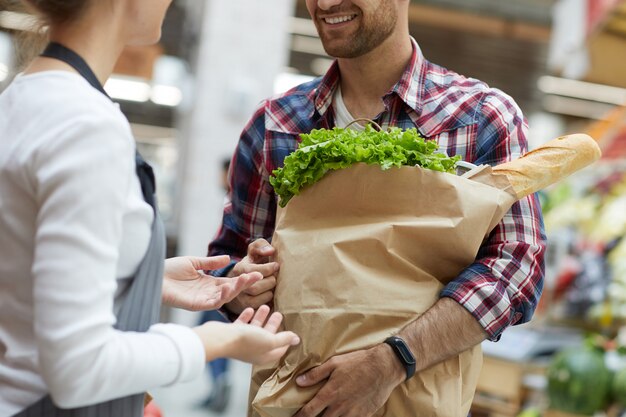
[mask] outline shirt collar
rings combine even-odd
[[[318,113],[323,116],[331,105],[335,91],[339,82],[340,76],[338,61],[334,60],[332,64],[322,79],[316,91],[315,100],[315,107]]]
[[[412,57],[400,79],[385,96],[397,95],[404,103],[419,114],[421,111],[421,102],[425,71],[425,60],[417,42],[411,36],[411,41],[413,48]],[[332,102],[334,94],[340,78],[340,70],[336,59],[323,77],[316,91],[315,100],[315,107],[318,113],[323,116],[329,108]]]
[[[413,51],[411,59],[400,79],[394,86],[387,95],[388,96],[394,93],[409,107],[419,114],[421,111],[422,96],[424,89],[424,80],[426,72],[425,68],[426,62],[417,42],[411,36],[411,42],[413,47]]]

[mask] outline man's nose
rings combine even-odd
[[[323,10],[328,10],[333,7],[338,6],[345,0],[318,0],[318,7]]]

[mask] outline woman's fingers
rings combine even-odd
[[[225,267],[230,263],[230,257],[227,255],[220,255],[222,256],[204,257],[195,257],[189,256],[187,257],[192,264],[195,270],[213,270]]]
[[[264,329],[269,331],[273,333],[277,332],[282,322],[283,318],[282,314],[276,312],[271,315],[267,321],[267,322],[264,327]]]
[[[221,298],[224,304],[225,303],[229,302],[236,297],[242,292],[247,290],[256,283],[263,279],[263,276],[257,272],[246,274],[244,274],[238,277],[232,278],[214,278],[221,289]]]
[[[263,327],[269,314],[270,310],[270,309],[267,305],[263,305],[259,307],[254,316],[250,322],[250,324],[259,327]]]
[[[296,334],[292,332],[287,331],[285,332],[281,332],[276,334],[273,342],[274,346],[265,356],[260,364],[272,362],[277,360],[284,356],[287,351],[289,347],[294,346],[300,343],[300,338]]]
[[[254,317],[255,312],[253,308],[245,308],[235,321],[234,323],[243,324],[249,324],[251,319]]]
[[[300,344],[300,338],[294,332],[288,331],[282,331],[284,332],[277,333],[275,341],[276,345],[275,347],[278,348],[285,346],[294,346]]]

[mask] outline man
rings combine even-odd
[[[269,183],[270,172],[283,164],[283,159],[297,148],[298,136],[315,128],[343,127],[354,118],[369,118],[384,126],[415,127],[427,138],[436,140],[442,149],[469,162],[495,165],[518,157],[527,150],[527,128],[520,110],[510,97],[476,80],[466,78],[426,61],[408,31],[408,0],[307,0],[307,6],[327,53],[337,59],[324,77],[299,86],[281,97],[265,101],[244,130],[234,157],[231,172],[231,202],[225,206],[223,226],[209,250],[211,255],[224,254],[244,258],[229,272],[234,275],[250,271],[259,271],[266,277],[228,305],[227,309],[234,314],[249,306],[255,307],[272,300],[279,265],[268,261],[275,251],[267,242],[273,232],[277,199]],[[418,373],[487,339],[496,340],[507,326],[528,321],[532,316],[542,289],[545,244],[539,203],[534,195],[517,202],[483,244],[476,260],[443,290],[438,303],[398,334],[415,358]],[[389,344],[382,343],[372,348],[338,356],[300,376],[296,383],[306,387],[322,382],[317,394],[295,417],[334,416],[370,417],[386,402],[392,390],[407,377],[407,365],[397,357]]]

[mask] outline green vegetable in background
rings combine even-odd
[[[518,413],[517,417],[541,417],[541,414],[539,410],[535,408],[530,408],[523,410],[519,415]]]
[[[591,416],[596,412],[604,409],[607,404],[611,380],[611,374],[605,365],[604,354],[600,349],[589,346],[571,349],[560,352],[554,358],[547,371],[548,383],[548,396],[550,400],[550,408],[566,412]]]
[[[456,162],[460,160],[459,156],[449,157],[445,154],[437,152],[438,146],[435,141],[425,140],[415,128],[406,130],[398,128],[390,128],[386,131],[378,131],[368,125],[363,132],[339,128],[314,130],[310,133],[301,135],[302,141],[298,150],[286,157],[282,168],[274,170],[270,182],[280,198],[280,205],[284,208],[292,197],[300,193],[304,187],[316,183],[329,171],[345,168],[357,163],[378,164],[384,170],[394,167],[409,166],[418,166],[436,171],[453,173]]]

